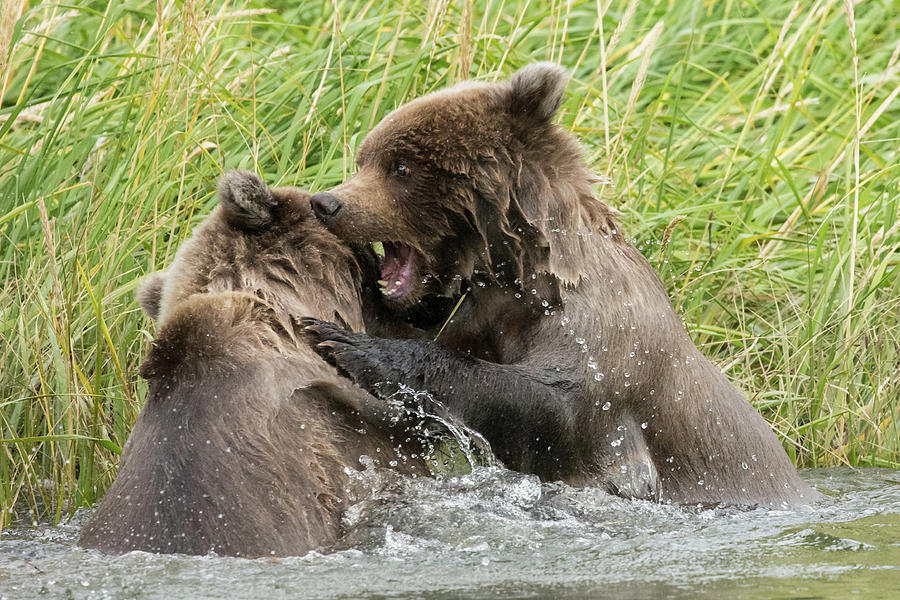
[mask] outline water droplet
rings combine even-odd
[[[642,422],[640,426],[641,426],[641,429],[647,429],[648,425],[648,423],[646,422]]]
[[[603,411],[608,411],[611,407],[611,403],[609,402],[605,402],[602,407],[601,407]]]

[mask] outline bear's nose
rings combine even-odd
[[[311,196],[310,200],[311,206],[314,212],[319,219],[324,221],[334,216],[342,207],[340,200],[332,194],[327,192],[319,192]]]

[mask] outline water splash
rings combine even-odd
[[[387,402],[396,410],[396,418],[409,420],[413,422],[411,433],[424,440],[427,453],[425,457],[432,474],[448,476],[470,473],[475,466],[490,467],[500,464],[493,453],[489,443],[481,434],[473,430],[452,415],[448,407],[427,392],[419,391],[401,384],[398,389],[387,397]]]
[[[114,558],[73,546],[88,511],[80,511],[71,522],[58,526],[12,526],[0,535],[0,596],[25,599],[49,597],[128,597],[149,598],[234,596],[265,599],[304,596],[314,589],[320,598],[399,597],[594,597],[751,598],[776,595],[784,597],[882,597],[900,581],[900,484],[894,471],[871,469],[831,469],[803,473],[804,477],[832,498],[815,506],[781,510],[683,507],[617,498],[593,487],[575,488],[559,483],[541,483],[537,478],[497,467],[474,467],[470,474],[430,478],[386,478],[377,493],[348,510],[346,548],[330,554],[311,553],[301,558],[251,560],[222,557],[161,556],[135,552]]]

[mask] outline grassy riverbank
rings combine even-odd
[[[900,155],[900,18],[887,2],[861,2],[852,15],[840,1],[792,2],[530,2],[523,0],[352,2],[120,2],[29,3],[20,19],[15,0],[4,0],[0,41],[0,527],[13,516],[60,516],[70,508],[93,502],[109,484],[145,389],[136,369],[153,329],[132,299],[139,277],[168,263],[178,245],[213,205],[216,178],[233,167],[258,171],[271,184],[298,184],[318,191],[348,175],[359,140],[386,112],[409,99],[467,77],[494,79],[536,59],[560,61],[574,74],[559,121],[582,138],[590,164],[609,181],[597,191],[622,213],[623,226],[659,271],[697,344],[737,382],[778,431],[798,466],[875,465],[900,468]]]

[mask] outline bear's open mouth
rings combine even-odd
[[[383,252],[379,252],[378,243],[372,243],[376,253],[380,257],[381,269],[381,278],[378,283],[384,296],[393,299],[399,299],[405,297],[411,292],[413,285],[414,261],[415,253],[409,245],[397,242],[382,242],[380,245]]]

